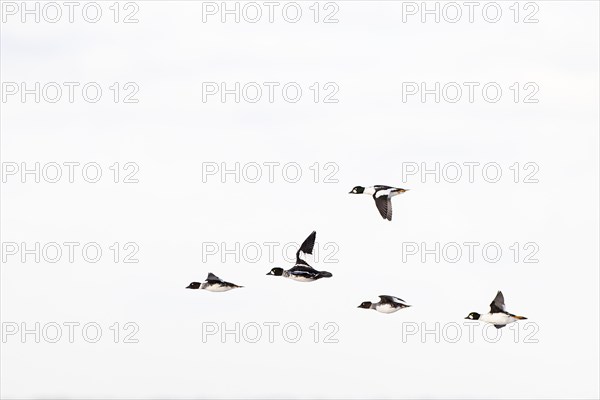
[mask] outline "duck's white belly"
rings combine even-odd
[[[295,275],[291,274],[287,277],[290,279],[300,282],[311,282],[315,279],[307,275]]]
[[[232,287],[230,287],[219,285],[212,285],[204,288],[205,290],[213,292],[223,292],[228,291],[232,289]]]
[[[479,320],[496,325],[505,325],[513,322],[517,320],[517,319],[508,315],[501,313],[497,313],[489,314],[489,313],[480,316]]]
[[[393,313],[399,310],[401,308],[397,307],[394,307],[389,304],[385,304],[381,305],[377,305],[375,309],[376,309],[376,311],[383,313]]]

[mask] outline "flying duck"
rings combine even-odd
[[[504,298],[502,292],[498,291],[496,296],[490,305],[490,312],[486,314],[480,314],[476,312],[472,312],[464,319],[477,320],[493,324],[498,329],[502,328],[508,324],[520,320],[528,319],[526,317],[514,315],[505,311],[505,307]]]
[[[383,218],[392,221],[392,209],[391,198],[397,195],[404,193],[410,189],[397,188],[383,185],[375,185],[368,187],[356,186],[348,193],[353,194],[363,194],[370,195],[374,198],[376,206]]]
[[[228,291],[232,289],[238,288],[242,288],[244,286],[239,286],[232,283],[223,281],[212,273],[209,273],[204,283],[196,282],[191,282],[185,289],[202,289],[207,290],[213,292],[223,292]]]
[[[364,302],[359,305],[358,308],[373,309],[379,312],[388,314],[393,313],[403,308],[410,307],[410,305],[405,304],[404,300],[393,296],[383,295],[379,295],[380,301],[376,303],[374,303],[367,301]]]
[[[326,271],[319,271],[314,269],[305,261],[300,257],[301,253],[308,254],[312,254],[316,237],[316,231],[313,231],[304,241],[296,253],[296,262],[293,268],[286,270],[282,268],[273,268],[265,275],[280,276],[301,282],[311,282],[323,278],[328,278],[332,277],[332,274]]]

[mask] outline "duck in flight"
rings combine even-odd
[[[477,320],[493,324],[498,329],[502,328],[508,324],[520,320],[528,319],[525,317],[516,315],[509,313],[505,310],[505,304],[503,295],[501,291],[498,291],[496,296],[490,305],[490,312],[486,314],[480,314],[476,312],[472,312],[464,319]]]
[[[191,282],[185,289],[202,289],[207,290],[213,292],[223,292],[228,291],[232,289],[238,288],[242,288],[244,286],[239,286],[232,283],[223,281],[215,275],[210,272],[207,277],[205,282],[202,283],[198,282]]]
[[[348,194],[363,194],[370,195],[374,198],[376,206],[383,218],[392,221],[392,209],[391,198],[397,195],[404,193],[410,189],[397,188],[383,185],[375,185],[369,187],[355,186]]]
[[[379,312],[388,314],[393,313],[399,310],[410,306],[405,303],[402,299],[393,296],[383,295],[379,295],[380,301],[376,303],[374,303],[367,301],[364,302],[359,305],[358,308],[369,309],[373,309]]]
[[[293,268],[286,270],[282,268],[274,268],[265,275],[280,276],[301,282],[312,282],[322,278],[328,278],[332,277],[332,274],[326,271],[318,271],[313,268],[305,261],[301,257],[301,253],[308,254],[312,254],[316,237],[316,231],[313,231],[304,241],[296,253],[296,262]]]

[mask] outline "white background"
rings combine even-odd
[[[595,398],[599,397],[598,227],[599,9],[597,1],[538,1],[537,24],[513,23],[510,3],[501,3],[503,15],[499,23],[488,23],[476,12],[474,22],[421,22],[417,14],[403,23],[401,1],[340,1],[336,24],[313,23],[309,3],[301,3],[304,15],[298,24],[287,23],[277,12],[274,23],[221,22],[216,15],[202,23],[202,2],[139,1],[138,24],[114,23],[106,2],[102,21],[92,25],[77,15],[74,23],[23,22],[11,15],[1,28],[1,78],[3,82],[99,82],[105,91],[100,102],[22,102],[16,95],[1,104],[1,157],[3,162],[99,162],[105,175],[94,185],[77,178],[75,183],[20,182],[18,175],[2,184],[2,242],[99,242],[106,252],[100,262],[21,262],[18,256],[9,257],[0,270],[2,323],[97,322],[105,332],[98,344],[87,343],[78,333],[73,344],[65,338],[54,344],[14,335],[1,344],[1,395],[6,398],[109,397],[237,398],[241,397],[432,398]],[[338,263],[309,262],[335,276],[310,284],[264,276],[273,266],[289,267],[279,251],[273,264],[264,256],[258,263],[213,257],[202,264],[202,243],[300,242],[314,229],[319,243],[334,242],[339,246]],[[470,311],[486,312],[497,290],[503,290],[509,311],[527,316],[539,329],[536,343],[526,343],[506,327],[499,343],[485,342],[479,326],[473,344],[464,337],[456,343],[416,335],[402,341],[403,324],[460,323]],[[474,102],[402,101],[402,82],[472,82],[498,82],[505,91],[499,103],[488,103],[478,95]],[[202,82],[268,82],[297,82],[305,89],[301,101],[220,102],[216,96],[202,103]],[[402,263],[402,242],[469,242],[499,242],[505,252],[500,262],[435,262],[414,256]],[[277,174],[274,182],[221,182],[217,175],[202,181],[202,162],[297,162],[304,168],[301,182],[291,184]],[[488,183],[477,174],[475,182],[439,183],[414,177],[402,182],[402,163],[498,162],[504,170],[499,183]],[[297,322],[303,329],[302,339],[293,345],[277,333],[273,344],[265,336],[256,344],[213,336],[202,342],[202,323],[271,322]],[[394,221],[383,221],[370,198],[346,194],[354,185],[398,185],[412,190],[394,200]],[[364,300],[375,301],[380,293],[400,296],[414,307],[389,315],[355,308]],[[246,288],[224,293],[183,290],[190,281],[203,281],[208,271]],[[136,82],[140,88],[137,104],[113,103],[108,86],[115,82]],[[118,161],[139,164],[138,184],[112,183],[109,166]],[[139,245],[138,264],[113,263],[108,245],[132,241]],[[307,87],[316,82],[338,84],[337,104],[314,103]],[[509,85],[534,81],[540,88],[536,104],[514,103]],[[137,344],[113,343],[110,325],[130,321],[138,323]],[[517,162],[539,164],[538,183],[514,183],[509,166]],[[538,263],[514,262],[508,247],[513,243],[536,242]],[[310,164],[337,163],[339,183],[314,183]],[[337,323],[336,343],[314,343],[311,324]]]

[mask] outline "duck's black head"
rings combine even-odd
[[[364,192],[365,188],[365,187],[360,186],[356,186],[348,193],[351,194],[362,194]]]
[[[285,271],[281,268],[273,268],[270,272],[265,275],[281,276],[283,275],[283,271]]]
[[[366,302],[362,302],[358,307],[359,308],[370,309],[372,305],[372,303],[368,301],[364,301]]]
[[[464,319],[477,320],[480,318],[480,314],[476,312],[472,312]]]
[[[199,282],[192,282],[185,288],[188,289],[199,289],[201,285],[201,283]]]

